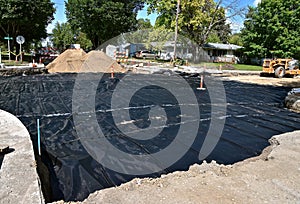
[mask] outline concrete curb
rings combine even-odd
[[[41,190],[39,178],[36,169],[36,164],[31,139],[26,127],[13,115],[7,112],[0,110],[0,142],[9,146],[9,151],[4,154],[0,154],[0,203],[12,204],[21,203],[25,203],[36,204],[45,203]]]

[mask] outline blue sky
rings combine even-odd
[[[55,2],[56,12],[54,16],[55,18],[53,22],[49,25],[47,29],[48,33],[51,33],[52,29],[53,29],[56,22],[63,23],[61,22],[66,22],[65,9],[65,7],[64,0],[51,0],[54,4]],[[137,18],[146,18],[150,19],[151,23],[154,24],[157,15],[156,14],[152,14],[148,16],[147,13],[146,8],[143,9],[145,10],[140,11],[138,14]],[[241,7],[245,7],[248,5],[255,6],[261,0],[239,0],[239,6]],[[241,19],[240,22],[232,22],[233,26],[233,30],[234,29],[238,30],[243,23]]]

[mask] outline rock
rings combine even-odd
[[[5,144],[0,144],[0,153],[4,153],[8,151],[9,150],[9,146]]]
[[[289,109],[296,110],[294,111],[300,112],[300,93],[294,93],[296,94],[291,94],[286,97],[285,100],[285,106]]]

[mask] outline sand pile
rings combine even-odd
[[[92,51],[87,54],[81,50],[77,50],[69,49],[60,55],[51,63],[46,67],[50,73],[72,73],[89,72],[93,72],[93,73],[97,72],[110,73],[111,71],[112,66],[115,72],[119,72],[124,73],[126,70],[120,66],[117,62],[112,59],[103,52],[101,51]]]
[[[81,60],[82,62],[81,72],[96,72],[111,73],[111,68],[113,67],[114,72],[123,73],[126,71],[125,69],[121,67],[118,63],[105,54],[104,52],[100,51],[92,51],[87,54],[88,55],[83,56]]]
[[[57,58],[46,67],[50,73],[61,72],[78,72],[80,69],[82,62],[81,63],[81,58],[87,54],[82,50],[68,49],[57,57]]]

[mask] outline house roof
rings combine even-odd
[[[228,44],[214,43],[208,43],[206,44],[202,47],[207,48],[213,49],[226,50],[237,50],[242,48],[244,47],[232,44]]]
[[[242,48],[244,47],[233,44],[229,44],[213,43],[212,43],[208,43],[204,45],[203,48],[209,49],[226,50],[237,50]],[[164,44],[163,46],[164,48],[169,47],[174,47],[175,42],[173,41],[167,41],[165,42],[160,42],[162,43],[156,42],[151,42],[150,45],[154,47],[158,46],[158,45],[163,43]],[[122,45],[123,48],[128,48],[131,44],[131,43],[127,43]],[[147,43],[133,43],[134,44],[144,45]],[[178,42],[177,44],[178,46],[182,46],[183,45]],[[186,45],[184,46],[188,46],[191,44],[189,43]],[[117,47],[119,47],[118,45]]]
[[[175,43],[174,41],[168,41],[164,42],[163,48],[164,47],[174,47]],[[151,42],[150,44],[154,47],[160,44],[163,44],[160,42]],[[181,46],[181,43],[179,42],[176,43],[178,44],[176,45]]]

